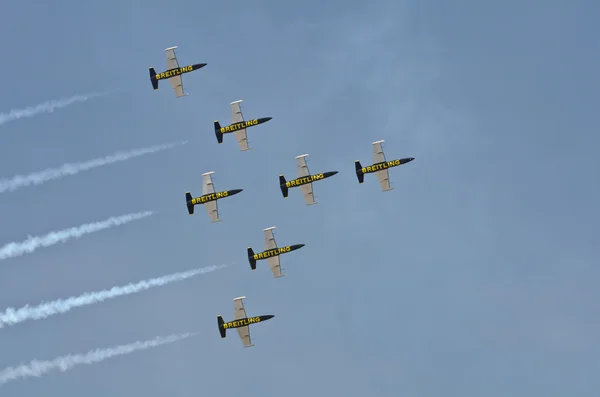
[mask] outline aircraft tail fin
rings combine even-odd
[[[158,89],[158,79],[156,79],[156,73],[154,68],[152,67],[149,68],[150,78],[154,91]]]
[[[190,192],[186,192],[186,203],[188,211],[188,212],[191,216],[194,212],[194,206],[191,201],[193,200],[192,196]]]
[[[221,337],[224,338],[226,337],[226,329],[223,327],[224,321],[221,315],[217,316],[218,326]]]
[[[284,176],[282,175],[279,176],[280,188],[284,198],[287,198],[288,196],[288,188],[286,185],[286,180]]]
[[[250,247],[249,246],[247,250],[248,252],[248,259],[252,270],[256,270],[256,261],[254,258],[254,252],[252,248]]]
[[[362,170],[362,166],[360,162],[361,161],[356,160],[355,163],[356,174],[359,182],[360,183],[362,184],[364,180],[364,174]]]
[[[216,121],[215,119],[214,124],[215,135],[219,144],[221,144],[223,141],[223,135],[221,132],[221,126],[217,119]]]

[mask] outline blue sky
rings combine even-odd
[[[215,264],[234,263],[229,267],[188,280],[0,330],[0,368],[172,334],[198,331],[197,337],[94,364],[1,384],[2,396],[185,396],[202,395],[297,396],[312,395],[381,396],[597,396],[600,383],[598,232],[600,198],[597,123],[599,82],[598,5],[591,1],[482,2],[478,1],[274,2],[115,1],[87,2],[64,0],[59,3],[24,1],[6,4],[0,17],[0,40],[4,56],[0,113],[82,93],[117,90],[113,94],[0,126],[0,177],[6,178],[136,148],[187,140],[187,145],[36,186],[0,194],[0,244],[133,212],[155,210],[154,216],[0,262],[0,308],[20,307]],[[339,174],[313,186],[319,205],[306,207],[297,188],[284,201],[276,183],[281,172],[291,179],[295,173],[295,156],[308,152],[311,172],[338,170]],[[275,314],[274,320],[250,328],[257,347],[244,350],[235,333],[221,341],[216,325],[216,314],[232,318],[232,298],[245,295],[248,315]],[[389,171],[395,191],[382,193],[373,174],[360,186],[353,172],[355,159],[370,164],[373,141],[384,139],[387,158],[415,157],[416,161]],[[244,188],[243,193],[219,202],[223,223],[211,224],[201,208],[190,218],[184,204],[184,192],[201,193],[201,173],[213,171],[217,190]],[[265,262],[252,273],[246,259],[246,247],[262,248],[264,227],[275,226],[279,245],[304,243],[307,247],[281,258],[285,277],[274,280]],[[268,124],[248,130],[252,151],[241,152],[231,135],[217,145],[211,122],[231,120],[229,102],[243,98],[245,117],[274,117]],[[175,44],[181,64],[208,63],[205,68],[183,76],[188,97],[177,99],[167,83],[152,91],[147,66],[165,69],[164,49]]]

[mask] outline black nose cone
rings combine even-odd
[[[265,120],[265,122],[272,120],[272,117],[266,117]]]
[[[243,189],[232,189],[234,190],[230,190],[229,193],[230,195],[234,195],[239,193],[243,191]]]

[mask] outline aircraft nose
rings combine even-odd
[[[332,171],[331,176],[332,174],[332,176],[337,174],[339,171]]]
[[[267,117],[265,118],[267,122],[268,121],[272,120],[272,117]]]
[[[298,244],[298,247],[301,248],[305,246],[305,244]]]

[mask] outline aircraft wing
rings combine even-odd
[[[249,150],[251,149],[249,146],[248,142],[246,129],[245,128],[243,129],[234,131],[234,134],[239,145],[242,152],[243,151]]]
[[[241,104],[244,100],[239,100],[231,103],[232,117],[232,124],[240,123],[244,121],[243,114],[241,108]],[[239,130],[233,132],[239,145],[242,152],[250,149],[248,142],[246,128]]]
[[[174,90],[177,98],[182,97],[189,95],[188,94],[184,92],[183,87],[182,81],[182,77],[183,76],[179,75],[178,76],[172,77],[168,79],[171,84]]]
[[[175,46],[174,46],[169,48],[165,49],[166,55],[166,70],[169,70],[174,69],[179,67],[178,61],[176,57],[175,50],[179,47]]]
[[[277,244],[274,236],[273,231],[276,227],[272,227],[264,229],[264,244],[265,250],[268,250],[277,248]],[[276,256],[267,258],[267,261],[273,274],[275,278],[284,276],[281,271],[280,262],[279,256]]]
[[[382,146],[383,140],[372,143],[373,147],[373,164],[381,163],[386,161],[385,155]],[[382,190],[385,191],[394,190],[390,186],[389,174],[388,169],[383,169],[375,173],[379,181]]]
[[[379,181],[382,191],[386,191],[392,190],[395,189],[390,186],[389,174],[388,169],[384,169],[376,172],[375,173]]]
[[[297,167],[297,178],[305,177],[310,175],[309,169],[307,165],[306,158],[309,154],[304,154],[296,157]],[[317,203],[314,198],[312,182],[308,184],[302,185],[301,184],[300,189],[303,195],[303,197],[307,205],[311,205]]]
[[[247,318],[246,312],[244,307],[243,300],[246,297],[239,297],[234,299],[234,321],[239,320],[243,318]],[[241,340],[244,346],[245,347],[249,347],[254,346],[251,341],[250,333],[249,330],[249,326],[243,326],[236,329]]]
[[[213,172],[213,171],[202,174],[203,180],[203,185],[202,189],[203,195],[209,194],[215,192],[214,186],[211,175],[215,172]]]
[[[179,67],[179,65],[175,52],[176,46],[165,49],[167,71]],[[181,74],[168,79],[173,88],[175,92],[177,97],[187,96],[183,89],[182,78]]]
[[[267,261],[271,270],[275,279],[286,275],[282,273],[280,263],[280,257],[278,256],[275,256],[267,258]]]
[[[264,229],[264,249],[267,250],[273,249],[277,248],[277,244],[275,239],[274,236],[273,231],[276,227],[272,227]]]
[[[241,110],[241,104],[244,100],[237,100],[239,101],[235,101],[230,104],[232,108],[232,124],[240,123],[240,122],[244,121],[243,114]]]
[[[217,200],[215,200],[204,203],[204,205],[211,220],[212,223],[222,221],[219,217],[218,207]]]
[[[303,185],[299,187],[302,193],[304,199],[307,205],[317,204],[317,203],[314,198],[312,182],[311,183]]]
[[[310,175],[310,173],[307,165],[306,158],[309,154],[304,154],[296,157],[297,167],[297,176],[298,178],[303,177]]]
[[[373,163],[375,164],[379,163],[384,162],[386,161],[383,149],[382,148],[382,143],[385,141],[383,140],[379,141],[377,141],[372,143],[373,147]]]
[[[233,320],[236,321],[247,317],[243,301],[244,298],[245,300],[245,296],[241,297],[239,297],[234,299],[234,309]]]
[[[206,202],[204,205],[211,220],[211,222],[217,222],[221,220],[219,217],[217,200]],[[215,172],[212,171],[202,174],[203,180],[203,185],[202,189],[203,195],[213,193],[215,192],[214,186],[211,175]]]

